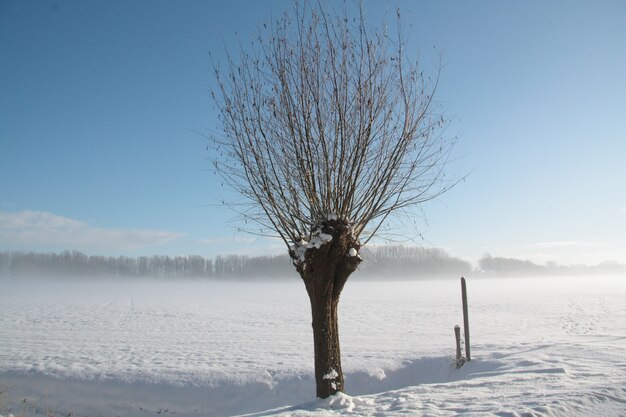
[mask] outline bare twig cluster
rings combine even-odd
[[[355,237],[371,238],[390,214],[433,198],[451,186],[443,180],[443,171],[453,143],[440,135],[447,120],[434,111],[433,96],[439,80],[424,75],[418,63],[407,60],[402,35],[390,36],[385,30],[371,31],[366,26],[361,6],[358,17],[331,16],[319,7],[296,6],[294,14],[286,14],[271,26],[264,25],[250,51],[244,51],[236,58],[229,54],[226,67],[214,66],[219,88],[214,94],[224,131],[212,139],[220,156],[213,163],[227,183],[244,198],[239,211],[248,221],[260,225],[260,234],[277,233],[288,246],[307,237],[332,214],[351,223]]]

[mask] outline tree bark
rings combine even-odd
[[[344,379],[341,364],[338,325],[338,306],[340,295],[349,276],[355,271],[361,260],[358,254],[361,245],[355,238],[350,224],[346,220],[334,219],[322,223],[312,235],[310,242],[318,242],[313,244],[302,244],[300,248],[294,247],[290,252],[297,270],[304,281],[311,305],[315,361],[316,394],[320,398],[325,398],[344,390]]]
[[[314,342],[316,393],[318,398],[325,398],[344,390],[344,378],[341,364],[337,309],[339,300],[333,301],[331,296],[324,299],[317,299],[311,298],[313,336]]]

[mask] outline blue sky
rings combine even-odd
[[[217,129],[216,111],[209,96],[213,82],[209,52],[221,59],[225,45],[232,49],[248,44],[258,26],[292,7],[290,1],[0,1],[0,250],[55,251],[72,248],[91,254],[198,254],[211,257],[231,252],[257,254],[281,252],[282,243],[238,233],[229,211],[218,206],[225,191],[209,168],[207,142],[201,134]],[[626,1],[530,1],[524,2],[364,1],[368,20],[379,22],[387,9],[401,8],[408,42],[427,61],[442,52],[444,64],[437,98],[453,121],[446,132],[460,137],[451,174],[471,173],[465,181],[443,196],[423,207],[425,218],[415,218],[422,237],[411,235],[420,245],[444,247],[452,254],[475,262],[483,253],[567,264],[591,264],[608,260],[626,262]]]

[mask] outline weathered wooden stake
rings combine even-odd
[[[455,325],[454,329],[456,344],[456,368],[460,368],[463,364],[464,362],[461,351],[460,332],[460,327],[459,325]]]
[[[470,346],[470,332],[469,328],[468,307],[467,296],[466,281],[464,277],[461,277],[462,296],[463,310],[464,331],[465,347],[465,357],[467,361],[471,361]]]

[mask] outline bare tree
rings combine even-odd
[[[337,311],[340,295],[348,278],[361,262],[360,249],[375,234],[390,215],[433,198],[449,188],[449,183],[443,181],[443,172],[452,144],[441,136],[445,118],[433,111],[433,95],[438,81],[424,76],[417,62],[410,61],[405,54],[405,42],[401,35],[391,37],[384,29],[372,30],[367,27],[361,5],[352,18],[347,11],[332,15],[321,4],[311,7],[296,7],[270,26],[263,25],[256,42],[236,59],[229,54],[225,68],[214,65],[219,88],[214,94],[223,129],[214,139],[218,155],[213,165],[225,180],[242,198],[234,207],[244,218],[244,222],[258,226],[253,233],[278,235],[286,244],[295,268],[304,282],[311,303],[317,396],[323,398],[345,389],[340,357]]]

